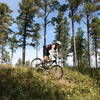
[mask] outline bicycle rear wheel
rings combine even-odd
[[[32,60],[31,65],[33,67],[38,67],[38,69],[41,65],[42,60],[40,58],[36,58]]]
[[[53,65],[50,70],[51,70],[50,73],[55,79],[61,79],[63,75],[63,68],[61,66],[57,65]]]

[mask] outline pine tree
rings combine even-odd
[[[74,49],[73,56],[73,66],[77,66],[77,58],[76,47],[76,43],[75,39],[76,41],[75,36],[74,27],[74,23],[77,19],[77,12],[78,8],[81,3],[81,0],[68,0],[68,4],[70,12],[69,10],[69,17],[71,18],[72,30],[73,40],[74,46],[73,44]]]
[[[21,66],[22,65],[22,61],[20,57],[15,65],[16,66]]]
[[[11,62],[12,64],[13,55],[16,50],[18,47],[17,43],[19,42],[17,40],[15,34],[12,34],[12,35],[8,37],[8,44],[9,48],[11,51]]]
[[[48,18],[52,12],[56,9],[58,4],[59,4],[58,1],[59,0],[37,0],[39,1],[36,0],[36,3],[40,10],[39,17],[41,17],[43,20],[44,34],[44,45],[46,45],[46,38],[47,30],[47,26],[50,22],[49,18]]]
[[[84,44],[84,39],[85,41],[84,36],[84,32],[81,27],[79,27],[77,32],[76,39],[76,44],[77,54],[78,66],[81,64],[84,54],[85,47]]]
[[[86,22],[87,32],[88,46],[88,59],[89,65],[91,68],[91,64],[90,61],[91,63],[90,58],[90,41],[91,43],[90,38],[90,25],[91,21],[90,23],[92,17],[93,17],[94,12],[98,11],[100,9],[99,5],[97,5],[98,0],[83,0],[83,12],[86,12],[82,14],[86,15]]]
[[[34,48],[35,45],[33,41],[32,43],[32,41],[34,37],[35,28],[33,28],[37,26],[34,26],[38,24],[34,22],[36,21],[34,20],[35,16],[38,11],[38,9],[35,4],[34,1],[35,0],[22,0],[22,1],[19,5],[20,9],[19,10],[19,15],[17,19],[17,23],[19,28],[19,33],[18,31],[17,36],[19,36],[18,43],[19,41],[18,46],[21,47],[22,47],[22,61],[24,66],[25,64],[25,58],[26,46],[29,45],[33,46]],[[36,28],[39,29],[40,29],[40,28]],[[38,26],[39,27],[39,23]]]
[[[5,5],[7,4],[1,3],[0,4],[0,45],[6,42],[4,41],[7,40],[9,31],[9,27],[11,26],[12,22],[12,17],[10,15],[12,11],[11,10],[9,7],[10,6]]]
[[[56,29],[55,34],[56,32],[55,39],[54,41],[58,41],[57,40],[61,42],[61,46],[60,51],[62,52],[60,52],[64,62],[63,61],[64,66],[66,63],[68,52],[68,48],[69,44],[68,39],[69,41],[69,24],[66,17],[64,17],[64,13],[65,12],[61,11],[61,9],[59,9],[58,14],[58,16],[53,18],[52,21],[52,22],[55,27],[55,31]]]
[[[34,42],[35,46],[34,47],[36,50],[36,57],[38,57],[38,46],[40,45],[39,41],[41,37],[38,30],[40,30],[40,25],[38,24],[36,24],[34,28],[35,29],[34,34],[32,40]]]
[[[87,60],[88,56],[88,51],[87,53],[88,49],[87,41],[84,36],[84,32],[80,26],[77,30],[75,40],[76,38],[76,46],[77,52],[76,50],[77,56],[78,67],[83,67],[84,64],[84,67],[89,67],[87,66],[88,64],[88,58]],[[73,37],[72,35],[71,42],[71,49],[70,47],[69,51],[72,52],[74,51],[73,41]]]
[[[91,30],[90,31],[91,33],[89,34],[91,34],[94,41],[93,40],[94,45],[95,57],[96,67],[98,67],[98,66],[97,62],[98,64],[97,54],[99,53],[100,45],[100,32],[99,34],[100,30],[100,19],[98,17],[94,17],[92,20],[91,24],[90,25]]]
[[[0,39],[1,53],[1,62],[3,62],[3,59],[5,47],[8,39],[9,32],[9,28],[12,24],[12,19],[11,15],[10,15],[12,11],[9,7],[9,6],[3,3],[0,3]]]
[[[10,60],[11,61],[9,52],[5,51],[3,55],[3,63],[10,64]]]

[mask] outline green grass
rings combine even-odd
[[[43,72],[38,72],[34,69],[32,68],[16,67],[16,68],[5,66],[0,65],[0,100],[100,100],[100,88],[98,83],[100,80],[97,78],[91,77],[91,75],[86,73],[86,75],[81,74],[81,73],[76,70],[74,70],[70,68],[64,68],[64,75],[62,79],[60,80],[55,80],[53,77],[53,76],[48,75],[45,71]]]

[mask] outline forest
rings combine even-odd
[[[100,15],[99,8],[100,10],[99,0],[71,0],[61,1],[63,2],[56,0],[23,0],[19,3],[18,16],[14,19],[11,14],[13,11],[8,5],[4,3],[0,3],[0,54],[1,58],[0,60],[1,64],[3,63],[7,63],[7,64],[11,63],[11,61],[13,57],[14,52],[17,52],[17,48],[22,48],[22,56],[20,60],[19,58],[19,62],[21,59],[21,63],[24,67],[26,60],[25,62],[26,52],[26,47],[29,46],[34,47],[32,48],[36,49],[36,47],[40,45],[40,39],[43,38],[44,43],[41,45],[46,45],[48,40],[48,38],[46,38],[48,26],[49,25],[53,26],[55,31],[54,32],[55,36],[53,41],[50,42],[53,42],[57,40],[59,40],[60,41],[62,45],[61,49],[61,53],[64,63],[68,64],[67,63],[66,61],[68,57],[72,54],[73,60],[73,66],[79,66],[84,65],[84,67],[91,67],[92,55],[95,60],[95,67],[99,67],[100,63],[100,18],[99,20]],[[17,24],[17,32],[11,28],[13,24]],[[10,54],[7,50],[8,46],[10,50]],[[41,29],[43,32],[43,34],[40,33]],[[83,29],[82,26],[86,26]]]
[[[0,100],[100,100],[100,0],[19,0],[18,7],[16,14],[18,16],[14,17],[13,14],[14,10],[6,3],[5,3],[0,0]],[[62,70],[63,76],[59,79],[55,79],[54,76],[59,74],[58,72],[54,72],[50,74],[50,71],[46,71],[43,69],[37,70],[37,66],[32,67],[31,64],[32,59],[26,60],[27,47],[29,47],[32,53],[35,49],[34,55],[39,55],[35,53],[37,53],[38,47],[42,48],[50,42],[51,44],[57,41],[61,41],[61,47],[59,51],[62,58],[62,65],[56,65]],[[21,55],[15,65],[13,65],[13,61],[15,60],[14,56],[20,47]],[[69,57],[71,57],[72,65],[69,65],[68,62]],[[53,37],[51,38],[50,32],[53,32]],[[50,65],[51,68],[56,66]],[[31,57],[33,55],[30,55],[30,59]],[[17,56],[16,54],[16,58],[18,58]],[[10,1],[13,2],[15,1]]]

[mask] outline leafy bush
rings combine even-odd
[[[1,68],[0,71],[0,100],[100,100],[99,91],[100,93],[100,88],[98,88],[98,85],[94,82],[96,81],[88,76],[84,75],[76,71],[73,71],[67,68],[64,69],[64,74],[63,79],[59,80],[54,80],[52,76],[48,75],[45,71],[43,72],[38,72],[33,68],[28,68],[24,67],[14,68],[11,67],[7,68]]]

